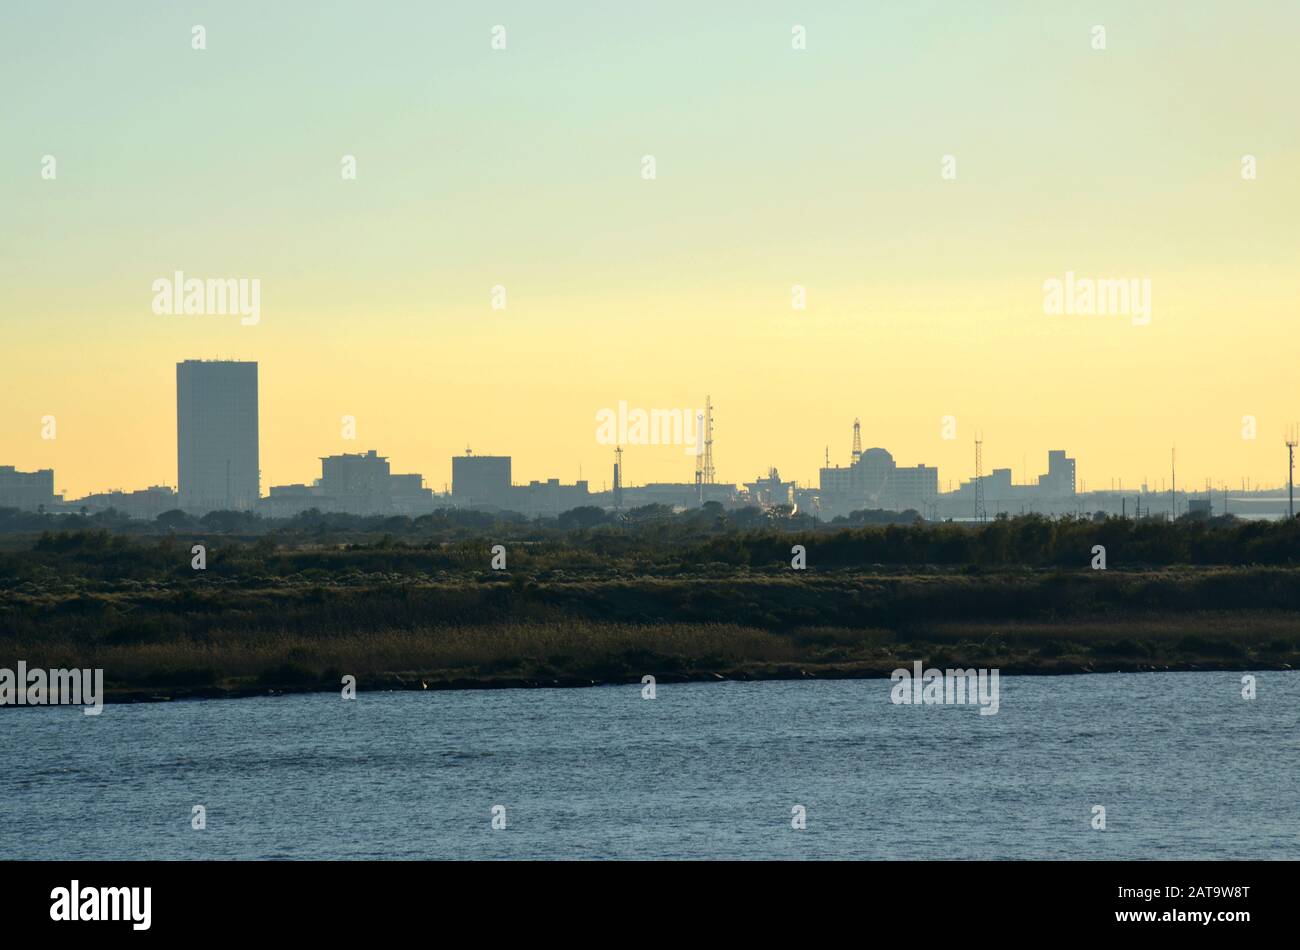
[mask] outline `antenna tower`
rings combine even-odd
[[[715,483],[715,471],[713,459],[713,421],[711,397],[706,397],[704,454],[703,459],[702,480],[704,485],[711,485]]]
[[[1297,429],[1293,426],[1286,438],[1285,443],[1288,449],[1288,519],[1294,519],[1294,451],[1297,444]]]

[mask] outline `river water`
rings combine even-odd
[[[109,706],[96,718],[67,707],[8,709],[0,715],[0,858],[874,858],[1300,858],[1300,672],[1258,673],[1257,699],[1242,699],[1241,674],[1221,672],[1002,677],[999,713],[983,717],[976,706],[894,706],[888,680],[659,684],[654,700],[642,699],[641,687],[365,693],[350,703],[333,694]],[[206,829],[191,828],[194,805],[205,808]],[[1106,829],[1092,828],[1096,805],[1105,807]],[[502,806],[505,829],[492,829],[493,806]],[[806,813],[806,829],[792,828],[795,805]]]

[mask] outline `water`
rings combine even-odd
[[[0,715],[0,858],[807,858],[1300,858],[1300,672],[1258,673],[1258,699],[1242,700],[1239,673],[1002,677],[1000,713],[981,717],[975,707],[893,706],[887,680],[661,684],[655,701],[641,699],[639,685],[582,689],[364,693],[353,703],[330,694],[107,707],[98,719],[68,707],[9,710]],[[207,830],[190,829],[191,807],[206,806]],[[807,808],[807,830],[791,829],[792,805]],[[491,830],[491,808],[505,805],[507,829]],[[1095,804],[1106,806],[1107,830],[1089,827]]]

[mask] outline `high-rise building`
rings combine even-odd
[[[180,508],[199,516],[214,510],[253,510],[259,501],[260,490],[257,362],[187,360],[177,364],[178,485]]]

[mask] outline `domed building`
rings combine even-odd
[[[924,515],[932,510],[938,499],[938,469],[924,465],[900,468],[889,451],[877,446],[859,452],[859,426],[855,421],[855,447],[853,460],[849,466],[824,467],[820,471],[820,499],[822,514],[829,517],[848,514],[855,510],[876,509],[899,511],[914,509]]]

